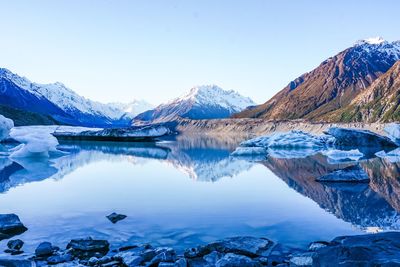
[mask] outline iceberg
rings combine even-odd
[[[388,152],[382,151],[378,152],[375,154],[376,156],[381,158],[386,159],[390,162],[393,163],[400,162],[400,148],[398,148],[396,149]]]
[[[396,123],[390,123],[385,126],[384,131],[387,133],[388,137],[397,143],[400,143],[400,124]]]
[[[14,127],[14,123],[12,120],[5,117],[1,115],[0,116],[0,142],[5,139],[9,137],[9,134],[10,130]]]
[[[47,157],[64,154],[65,153],[57,149],[58,143],[57,139],[52,135],[44,131],[32,131],[26,128],[17,128],[19,127],[11,129],[10,133],[10,137],[17,141],[21,144],[9,150],[10,156],[12,158],[30,157],[39,158]]]

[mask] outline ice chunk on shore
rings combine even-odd
[[[12,120],[5,117],[1,115],[0,116],[0,141],[1,141],[9,137],[9,133],[12,127],[13,129],[14,125],[14,124]]]
[[[328,157],[328,159],[329,159],[334,162],[340,162],[349,160],[352,161],[357,161],[364,157],[364,154],[357,149],[347,150],[343,150],[332,149],[328,150],[322,151],[322,154]]]
[[[30,131],[29,129],[19,128],[13,128],[10,132],[10,136],[15,140],[21,143],[21,144],[14,148],[10,150],[10,157],[16,157],[14,158],[25,157],[48,157],[52,155],[59,155],[64,153],[57,149],[58,141],[54,136],[49,133],[42,131]]]
[[[385,126],[384,130],[387,134],[389,138],[390,138],[394,141],[395,141],[399,142],[400,138],[400,124],[396,123],[390,123]]]
[[[391,163],[400,162],[400,148],[398,148],[389,152],[381,151],[376,153],[375,155],[378,157],[386,159]]]

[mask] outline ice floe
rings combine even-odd
[[[57,139],[52,135],[46,132],[42,131],[31,131],[26,128],[13,128],[10,132],[10,137],[20,143],[19,145],[9,150],[9,156],[12,158],[30,157],[39,158],[61,155],[65,153],[57,149],[58,143]]]

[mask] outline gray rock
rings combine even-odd
[[[67,262],[72,261],[72,256],[69,254],[66,254],[62,255],[54,255],[47,258],[47,263],[51,265],[53,265]]]
[[[203,258],[207,263],[211,265],[215,265],[218,260],[221,259],[224,255],[222,253],[215,251],[211,252],[211,253],[204,256],[203,257]]]
[[[24,243],[23,241],[19,239],[14,239],[16,240],[9,240],[7,244],[7,247],[12,250],[19,250],[23,247]]]
[[[385,232],[387,233],[370,234],[354,236],[345,236],[336,238],[325,247],[318,249],[313,256],[313,266],[328,266],[326,267],[335,266],[400,266],[400,232]]]
[[[154,251],[156,252],[156,256],[152,259],[149,265],[152,266],[157,264],[161,262],[175,262],[177,258],[177,255],[174,249],[170,248],[161,248]]]
[[[316,181],[321,182],[329,182],[350,183],[369,183],[370,179],[365,171],[358,165],[353,165],[355,166],[350,166],[340,170],[338,170],[322,176],[316,179]]]
[[[305,253],[293,255],[290,259],[290,265],[293,266],[300,267],[313,266],[313,255],[315,254],[308,252],[310,253]]]
[[[127,217],[126,215],[118,214],[114,212],[113,213],[107,216],[106,217],[114,224],[120,221],[121,220],[125,219]]]
[[[77,257],[81,259],[88,259],[98,253],[103,256],[107,254],[109,250],[109,242],[105,240],[95,240],[90,237],[87,237],[89,238],[71,240],[67,246],[67,249],[70,249],[72,254]]]
[[[195,248],[190,249],[185,252],[185,257],[189,258],[202,257],[214,251],[222,253],[233,253],[247,256],[252,257],[267,256],[269,255],[274,244],[273,242],[265,238],[260,238],[244,236],[245,237],[236,237],[228,238],[202,246]]]
[[[351,129],[345,128],[331,127],[326,133],[335,137],[336,138],[335,145],[338,146],[357,148],[364,147],[380,147],[393,148],[398,146],[391,140],[388,137],[382,136],[367,130]]]
[[[181,258],[177,260],[174,265],[176,267],[187,267],[188,264],[186,259],[185,258]]]
[[[6,239],[11,237],[22,233],[26,231],[27,229],[21,222],[18,216],[14,214],[0,214],[0,240]]]
[[[38,245],[38,246],[35,250],[35,255],[38,257],[46,257],[51,256],[54,252],[54,250],[52,244],[49,242],[43,242]]]
[[[215,266],[218,267],[260,267],[262,266],[260,262],[254,260],[246,256],[233,254],[234,253],[228,253],[222,258],[216,262]]]
[[[134,252],[126,251],[128,252],[121,252],[115,255],[114,258],[114,259],[118,259],[124,264],[129,267],[137,266],[141,264],[141,263],[145,261],[143,257],[139,255],[138,255]]]

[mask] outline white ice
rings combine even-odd
[[[385,126],[384,130],[387,134],[389,138],[390,138],[394,141],[396,141],[400,139],[400,124],[396,123],[390,123]]]
[[[58,143],[57,139],[49,133],[44,131],[32,131],[32,129],[26,128],[21,128],[17,127],[10,130],[10,137],[22,144],[15,147],[9,151],[11,158],[18,158],[27,157],[40,158],[58,155],[64,154],[57,149]]]

